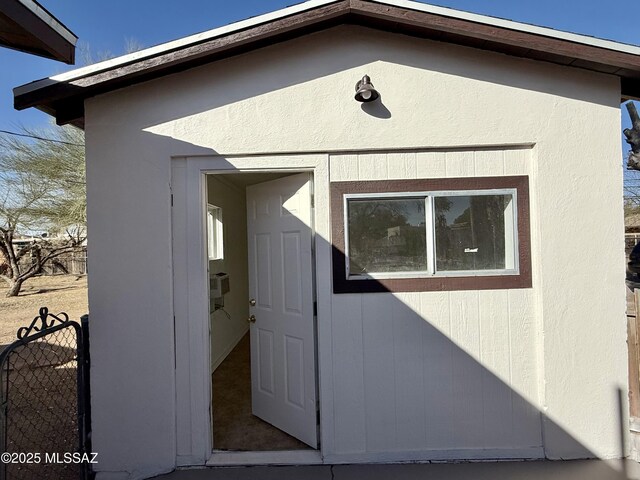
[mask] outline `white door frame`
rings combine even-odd
[[[270,456],[267,452],[232,452],[228,454],[212,453],[211,387],[208,294],[206,287],[208,283],[206,243],[206,174],[251,171],[311,171],[314,179],[314,222],[316,239],[330,239],[328,154],[311,154],[307,155],[291,155],[232,157],[212,156],[190,157],[176,157],[172,159],[171,185],[172,199],[172,256],[176,373],[176,466],[224,464],[288,463],[286,456],[277,452]],[[323,388],[323,371],[331,368],[330,344],[331,296],[330,266],[331,250],[329,241],[316,241],[316,290],[318,309],[316,334],[318,395],[320,406],[321,450],[332,434],[331,422],[322,422],[326,411],[325,398],[329,401],[333,393]],[[306,455],[292,455],[290,463],[321,463],[322,457],[321,451],[311,451]]]

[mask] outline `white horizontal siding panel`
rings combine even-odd
[[[425,179],[430,178],[442,178],[446,176],[446,156],[445,152],[418,152],[416,155],[416,170],[417,178]]]
[[[530,165],[531,149],[513,149],[504,151],[504,175],[528,175],[530,171]]]
[[[358,179],[358,155],[330,155],[330,181],[334,182],[339,181],[352,181]]]
[[[475,175],[474,166],[474,151],[454,151],[446,153],[446,177],[471,177]]]
[[[387,179],[387,155],[383,153],[377,153],[375,154],[362,154],[358,156],[358,180],[383,180]]]
[[[474,152],[474,170],[476,176],[499,176],[504,175],[504,152],[501,150],[481,150]]]
[[[401,153],[391,153],[387,154],[387,168],[388,170],[387,179],[413,179],[417,177],[416,152],[403,152]]]

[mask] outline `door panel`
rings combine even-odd
[[[272,271],[271,266],[272,260],[271,237],[270,233],[261,233],[255,235],[255,284],[255,288],[257,304],[262,308],[272,308]],[[251,248],[251,243],[248,247]]]
[[[288,403],[295,407],[304,409],[304,343],[302,339],[290,336],[285,336],[286,379],[286,399]]]
[[[259,380],[258,387],[261,392],[273,396],[274,394],[274,373],[273,350],[273,332],[260,329],[258,329],[257,342],[257,346],[259,366]]]
[[[300,260],[302,256],[300,242],[300,232],[284,232],[282,236],[283,256],[284,308],[287,313],[297,315],[302,315],[302,276]]]
[[[250,310],[257,320],[251,326],[252,409],[254,414],[312,447],[317,448],[315,339],[313,309],[311,187],[311,174],[298,174],[247,187],[249,262],[249,293],[257,302]]]

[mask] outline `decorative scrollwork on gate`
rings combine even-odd
[[[69,317],[66,313],[62,312],[56,315],[49,312],[47,307],[41,307],[39,311],[39,315],[35,317],[31,324],[27,327],[22,327],[17,330],[17,339],[22,340],[30,336],[31,332],[42,332],[53,327],[58,321],[58,324],[63,324],[69,321]]]

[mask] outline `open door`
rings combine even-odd
[[[317,448],[316,381],[312,243],[311,173],[301,173],[247,187],[247,218],[250,319],[252,403],[253,414],[312,447]]]

